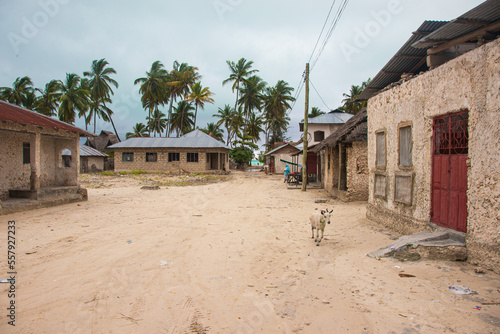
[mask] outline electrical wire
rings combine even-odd
[[[331,109],[326,103],[319,93],[315,86],[314,85],[310,79],[310,83],[313,88],[317,94],[318,96],[326,107],[328,111],[329,110],[330,111]]]
[[[330,17],[332,11],[336,2],[336,0],[333,0],[333,2],[328,13],[328,14],[318,38],[314,48],[312,52],[308,62],[310,63],[315,52],[319,42],[322,35]]]

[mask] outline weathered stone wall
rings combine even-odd
[[[266,158],[267,163],[269,166],[269,160],[270,156],[274,156],[275,158],[275,173],[278,174],[283,174],[287,163],[280,161],[280,159],[286,160],[287,161],[292,162],[293,158],[292,159],[292,154],[296,153],[297,151],[298,150],[293,147],[289,146],[286,146],[280,150],[275,153],[272,154]],[[302,164],[302,160],[300,155],[299,164]],[[289,165],[290,170],[294,171],[291,165]],[[294,160],[297,160],[296,156]]]
[[[407,221],[412,221],[411,231],[425,228],[430,219],[431,202],[432,136],[432,121],[434,117],[459,111],[465,109],[469,110],[469,151],[470,167],[468,171],[468,200],[467,245],[470,258],[500,272],[500,188],[498,184],[500,177],[500,93],[499,89],[500,75],[500,40],[497,39],[387,91],[380,93],[368,101],[369,137],[369,204],[367,210],[367,217],[404,232],[408,230]],[[413,167],[402,170],[398,165],[398,125],[408,121],[412,125],[413,145]],[[413,193],[411,205],[394,201],[394,181],[397,171],[413,174]],[[385,130],[387,143],[387,164],[385,169],[378,169],[375,165],[376,143],[375,131]],[[374,196],[374,181],[376,171],[387,177],[387,198]]]
[[[31,168],[30,164],[23,164],[23,142],[30,142],[33,136],[29,134],[6,132],[0,130],[0,161],[0,200],[8,198],[8,189],[25,190],[30,190],[30,182]]]
[[[347,147],[347,196],[350,201],[364,201],[368,200],[368,181],[369,177],[368,168],[367,143],[361,142],[354,142],[351,147]]]
[[[206,172],[211,171],[210,167],[207,161],[206,153],[225,153],[224,167],[228,170],[229,162],[229,150],[202,149],[198,148],[194,149],[190,149],[144,148],[140,148],[127,149],[121,148],[119,149],[115,149],[115,171],[122,171],[129,172],[135,170],[141,170],[149,172],[163,171],[177,174],[184,171],[191,172]],[[134,162],[123,162],[122,156],[123,152],[130,152],[134,153]],[[179,153],[179,161],[168,162],[168,153],[171,152]],[[146,153],[157,153],[157,162],[146,162]],[[187,162],[187,153],[198,153],[198,162]]]

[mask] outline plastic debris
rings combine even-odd
[[[0,279],[0,283],[15,283],[15,280],[7,279]]]
[[[407,278],[412,277],[416,277],[415,275],[409,274],[401,273],[400,272],[399,277],[409,277]]]
[[[481,310],[482,307],[480,306],[475,306],[476,311],[477,310]]]
[[[168,265],[168,262],[163,260],[160,260],[160,264],[161,266],[165,266]]]
[[[125,240],[128,242],[126,243],[131,243],[133,241],[130,239]]]
[[[475,294],[479,294],[479,293],[475,291],[470,289],[465,285],[459,285],[457,286],[449,286],[448,289],[452,291],[454,293],[458,295],[464,295]]]

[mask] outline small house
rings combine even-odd
[[[300,146],[295,146],[289,143],[285,143],[270,151],[265,154],[266,159],[266,163],[269,167],[269,172],[272,173],[279,173],[277,174],[283,173],[285,168],[288,163],[292,162],[292,155],[295,153],[300,152],[301,148]]]
[[[119,172],[124,171],[129,172],[135,170],[142,170],[148,172],[164,171],[173,173],[194,172],[223,173],[229,169],[229,147],[222,142],[210,136],[199,130],[195,130],[177,138],[146,138],[142,137],[136,138],[130,138],[125,141],[109,146],[110,149],[114,150],[115,164],[115,171]]]
[[[337,109],[335,109],[328,113],[312,118],[308,118],[308,137],[307,137],[309,146],[312,146],[318,144],[323,140],[335,132],[353,116]],[[304,121],[299,122],[299,128],[302,133],[304,129]]]
[[[85,145],[80,145],[79,155],[80,159],[80,173],[92,173],[103,172],[105,165],[105,161],[109,156],[102,152]],[[69,161],[72,153],[68,150],[63,150],[63,158],[65,161]]]

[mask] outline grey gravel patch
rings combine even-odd
[[[141,189],[148,190],[159,190],[160,188],[160,187],[156,185],[157,186],[142,186]]]

